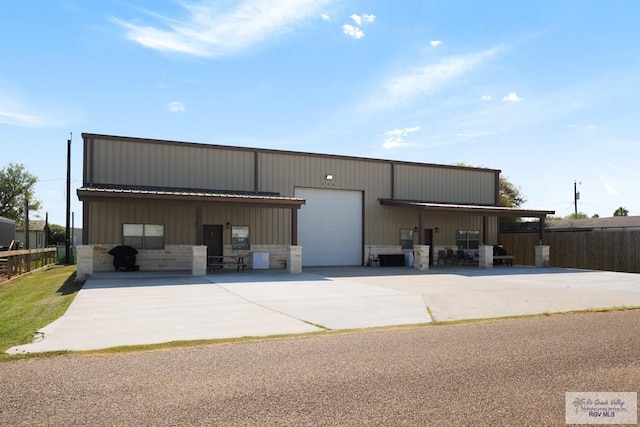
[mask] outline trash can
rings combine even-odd
[[[269,253],[267,252],[252,252],[252,269],[268,269],[269,267]]]

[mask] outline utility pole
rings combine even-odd
[[[576,181],[578,180],[574,181],[574,207],[575,219],[579,218],[578,217],[578,212],[577,201],[578,201],[580,197],[580,193],[577,190],[577,185],[582,183],[580,183]]]
[[[66,195],[66,219],[65,242],[65,265],[71,265],[70,248],[70,212],[71,174],[70,170],[71,166],[71,143],[72,133],[70,133],[70,139],[67,140],[67,166]]]

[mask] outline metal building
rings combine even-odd
[[[338,266],[365,265],[385,254],[403,255],[417,245],[429,246],[430,260],[444,247],[475,251],[480,246],[497,244],[497,218],[502,215],[544,218],[550,211],[519,210],[498,207],[500,170],[275,150],[101,135],[84,133],[83,185],[76,192],[83,203],[83,244],[92,250],[91,272],[109,269],[109,257],[104,253],[116,245],[131,245],[140,251],[141,269],[191,269],[193,247],[206,247],[207,258],[268,253],[268,268],[285,268],[291,260],[291,247],[301,247],[302,266]]]

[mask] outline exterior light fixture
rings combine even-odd
[[[333,180],[333,175],[331,174],[326,174],[325,177],[326,180]]]
[[[226,228],[227,230],[231,229],[231,223],[229,222],[226,223]]]

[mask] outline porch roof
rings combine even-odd
[[[380,205],[408,208],[412,208],[423,211],[446,213],[474,214],[488,216],[521,217],[544,218],[548,215],[553,215],[556,211],[523,209],[497,206],[457,204],[437,203],[419,201],[388,199],[379,199]]]
[[[78,188],[77,194],[80,201],[136,201],[149,202],[153,201],[212,204],[217,204],[229,206],[261,207],[266,208],[300,209],[306,199],[281,196],[276,193],[264,193],[242,192],[211,190],[163,188],[135,187],[92,186]]]

